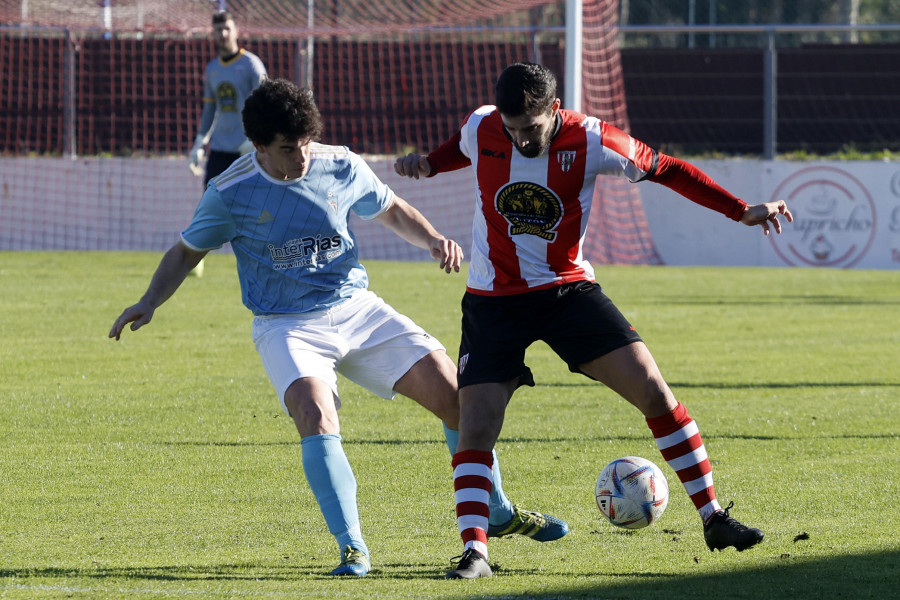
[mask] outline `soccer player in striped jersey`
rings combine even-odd
[[[357,242],[347,223],[351,210],[364,220],[376,220],[408,242],[429,251],[447,273],[458,272],[464,254],[456,242],[444,237],[417,211],[381,182],[360,157],[345,147],[320,145],[322,122],[311,93],[285,80],[266,81],[246,100],[242,124],[257,150],[240,158],[209,184],[190,224],[161,261],[144,296],[117,318],[108,336],[118,339],[129,322],[133,331],[150,322],[156,309],[175,292],[191,269],[210,251],[229,242],[235,254],[243,301],[255,316],[252,329],[255,345],[285,411],[292,417],[301,436],[303,469],[329,529],[337,541],[342,560],[333,575],[365,576],[371,568],[369,550],[362,535],[357,502],[357,483],[342,446],[339,422],[338,372],[384,399],[399,393],[414,400],[443,420],[448,449],[456,451],[459,412],[455,364],[440,343],[369,290],[366,270],[358,261]],[[554,517],[513,507],[503,492],[494,454],[491,475],[495,485],[489,500],[493,535],[521,534],[542,542],[567,534],[568,526]]]
[[[560,108],[553,72],[540,65],[519,62],[506,68],[497,80],[495,104],[475,109],[452,138],[426,156],[412,154],[396,159],[395,169],[399,175],[418,178],[467,167],[472,169],[477,190],[470,269],[464,301],[458,372],[461,414],[459,443],[452,461],[457,502],[458,526],[465,546],[462,557],[447,578],[491,577],[487,547],[487,495],[491,489],[491,451],[500,433],[506,406],[517,386],[535,384],[524,359],[527,346],[542,339],[575,371],[605,384],[640,410],[663,456],[676,473],[700,515],[709,550],[733,546],[742,551],[762,541],[764,532],[738,523],[718,501],[714,489],[711,464],[696,423],[670,390],[643,340],[596,283],[591,265],[581,255],[596,178],[601,175],[625,176],[633,182],[655,181],[733,220],[781,233],[780,217],[792,222],[792,216],[783,200],[750,206],[726,191],[696,167],[655,150],[602,120]]]

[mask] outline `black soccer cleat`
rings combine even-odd
[[[710,551],[721,550],[731,545],[739,551],[743,551],[763,541],[764,535],[763,531],[745,526],[729,515],[730,509],[735,505],[732,501],[726,509],[715,512],[704,525],[704,535],[706,543]]]
[[[484,577],[491,577],[493,574],[486,558],[479,552],[473,548],[468,548],[462,555],[451,560],[451,564],[455,564],[455,568],[446,574],[446,579],[472,579]]]

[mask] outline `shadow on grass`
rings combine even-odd
[[[764,599],[773,598],[821,600],[835,598],[897,598],[900,587],[900,550],[866,554],[844,555],[826,559],[808,560],[782,555],[777,565],[709,574],[695,575],[654,573],[600,572],[596,576],[615,579],[609,583],[580,582],[590,576],[559,573],[554,576],[568,577],[569,582],[555,589],[551,586],[542,585],[540,593],[483,595],[477,597],[488,600],[504,598],[553,599],[583,598],[669,600],[704,598],[741,598]],[[495,573],[495,577],[501,577],[505,574],[546,578],[549,573],[522,568],[505,568],[501,566]]]
[[[674,389],[682,388],[703,389],[791,389],[818,388],[856,388],[879,387],[900,387],[900,382],[811,382],[771,383],[749,382],[745,383],[739,382],[689,382],[667,381],[668,385]],[[537,383],[536,388],[546,387],[577,388],[599,386],[595,381],[585,380],[577,382]]]
[[[783,555],[777,564],[764,567],[696,575],[600,570],[593,574],[581,574],[520,566],[495,565],[495,582],[502,583],[503,577],[516,577],[510,584],[519,588],[522,581],[533,577],[541,592],[512,592],[508,589],[498,595],[478,594],[482,599],[558,599],[581,598],[674,600],[700,598],[781,598],[822,600],[828,598],[892,598],[900,588],[900,550],[876,553],[838,556],[829,559],[809,560]],[[15,578],[21,585],[26,579],[116,580],[156,582],[253,581],[304,581],[326,579],[334,581],[328,574],[329,568],[310,564],[294,566],[269,567],[252,564],[229,565],[132,567],[104,567],[100,565],[87,569],[43,568],[0,569],[0,579]],[[435,580],[443,578],[443,572],[430,563],[393,563],[375,569],[367,579],[388,582],[392,580]],[[447,582],[446,596],[441,591],[428,597],[460,597],[460,585],[465,586],[464,595],[476,593],[479,582]],[[549,581],[566,581],[556,587]],[[602,582],[588,581],[603,578]]]
[[[223,565],[131,567],[107,567],[100,564],[90,568],[44,568],[0,569],[0,578],[36,578],[67,579],[108,579],[158,581],[167,581],[260,580],[280,581],[295,580],[320,571],[324,576],[327,572],[324,568],[306,569],[294,567],[263,567],[251,564]]]
[[[645,442],[648,438],[646,433],[639,433],[611,435],[599,433],[593,436],[578,435],[570,437],[566,436],[552,436],[529,437],[500,435],[498,443],[525,443],[546,444],[603,442],[612,441],[636,441]],[[390,439],[358,437],[343,440],[343,446],[395,446],[402,447],[425,446],[445,446],[446,442],[442,439]],[[299,442],[243,441],[239,442],[217,441],[166,441],[154,443],[158,446],[234,447],[254,447],[299,446]],[[808,439],[809,435],[802,433],[783,435],[715,434],[707,433],[703,439],[712,440],[728,439],[739,440],[775,441]],[[816,439],[898,439],[898,434],[892,432],[875,433],[816,434]]]
[[[552,437],[548,436],[538,437],[510,436],[500,436],[498,443],[526,444],[524,443],[547,444],[575,443],[584,445],[593,442],[624,441],[632,441],[645,442],[649,439],[648,435],[641,433],[636,433],[632,435],[612,435],[578,436],[569,437],[561,436]],[[802,433],[790,435],[752,435],[716,434],[707,433],[703,435],[703,440],[721,440],[725,439],[736,440],[773,441],[798,440],[808,440],[809,436]],[[856,439],[869,440],[884,439],[893,440],[899,437],[897,433],[848,433],[846,434],[819,434],[815,435],[815,440],[834,439]],[[353,441],[344,445],[361,444],[378,444],[383,442],[373,440]]]
[[[825,295],[778,295],[750,297],[744,295],[733,298],[726,298],[718,296],[706,298],[699,297],[690,299],[680,298],[665,299],[668,306],[746,306],[755,307],[763,305],[788,305],[792,306],[803,305],[830,306],[891,306],[900,304],[900,297],[894,298],[867,298],[855,296]]]
[[[560,436],[553,437],[547,436],[536,437],[508,436],[501,435],[497,442],[501,443],[527,443],[544,444],[575,443],[582,444],[594,441],[598,442],[617,441],[636,441],[645,442],[648,438],[646,434],[636,433],[634,434],[585,436],[581,435],[572,437]],[[401,447],[424,446],[445,446],[446,442],[442,440],[372,439],[358,438],[343,441],[343,446],[397,446]],[[196,442],[160,442],[155,445],[162,446],[236,447],[256,447],[288,445],[297,447],[300,443],[262,442],[232,442],[198,441]],[[775,441],[808,439],[808,435],[802,434],[791,435],[740,435],[724,434],[720,435],[706,434],[703,439],[710,440],[732,439],[737,440]],[[898,433],[848,433],[846,434],[817,434],[815,439],[897,439]]]
[[[117,567],[98,565],[88,568],[56,568],[52,567],[36,568],[0,569],[0,579],[13,578],[21,582],[27,579],[84,581],[93,580],[105,580],[157,582],[197,582],[226,581],[297,582],[311,580],[341,581],[329,573],[335,565],[309,564],[274,567],[255,564],[201,565],[167,565],[148,567]],[[375,565],[366,580],[411,580],[444,579],[444,572],[432,563]]]

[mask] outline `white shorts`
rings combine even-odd
[[[254,343],[285,411],[284,395],[289,386],[299,378],[314,377],[329,384],[334,394],[336,405],[340,407],[337,383],[337,372],[384,399],[394,398],[394,384],[421,359],[436,350],[445,350],[444,346],[407,317],[399,313],[371,291],[363,290],[335,307],[325,310],[301,314],[259,316],[254,319],[252,329]]]

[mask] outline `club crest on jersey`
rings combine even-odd
[[[568,172],[575,160],[576,156],[576,151],[557,151],[557,160],[563,172]]]
[[[553,192],[533,182],[514,182],[500,189],[496,198],[496,209],[510,224],[509,235],[526,234],[534,235],[551,242],[555,240],[556,232],[552,230],[559,224],[562,214],[562,206],[560,201]]]
[[[224,112],[237,112],[238,99],[238,93],[234,85],[228,82],[223,82],[216,90],[216,95],[219,107],[220,110]]]

